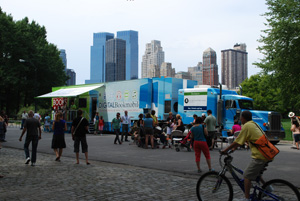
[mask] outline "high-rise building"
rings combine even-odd
[[[67,63],[67,58],[65,49],[60,49],[60,58],[61,58],[65,68],[64,69],[66,73]]]
[[[175,74],[175,78],[186,79],[187,79],[191,80],[191,76],[189,72],[179,71],[181,72],[179,72]]]
[[[198,62],[197,66],[193,67],[188,67],[188,72],[190,73],[192,81],[193,80],[194,80],[198,81],[198,85],[202,85],[203,81],[203,67],[202,62]]]
[[[222,78],[222,84],[226,84],[229,89],[234,89],[248,77],[248,54],[246,51],[246,44],[235,44],[233,48],[233,49],[222,50],[221,52]]]
[[[147,43],[146,46],[145,54],[143,55],[142,62],[142,73],[141,77],[143,78],[147,78],[149,66],[152,65],[152,64],[158,66],[159,70],[161,67],[161,65],[164,61],[164,54],[163,49],[161,46],[161,42],[156,40],[152,40],[151,43]]]
[[[130,30],[128,31],[118,31],[117,34],[117,38],[122,39],[126,41],[126,80],[137,79],[138,79],[138,32],[136,31]]]
[[[105,51],[105,45],[106,41],[114,38],[114,34],[110,33],[103,32],[101,33],[94,33],[93,36],[93,46],[91,46],[90,66],[90,80],[86,80],[85,82],[86,84],[95,83],[105,82],[105,58],[106,60]]]
[[[69,75],[70,79],[68,79],[66,85],[68,86],[72,85],[76,85],[76,74],[74,70],[72,69],[67,69],[66,73],[68,77]]]
[[[202,84],[205,85],[219,85],[218,66],[216,62],[217,61],[216,52],[211,48],[207,48],[203,53],[203,76],[202,74],[203,79]]]
[[[107,41],[106,42],[105,60],[106,76],[105,78],[106,82],[115,81],[126,80],[126,41],[121,39],[115,38],[116,39],[111,39]]]
[[[163,62],[161,65],[160,72],[160,76],[169,77],[175,77],[175,70],[176,69],[172,68],[172,64],[168,62]]]
[[[152,64],[150,64],[148,68],[147,76],[145,76],[150,78],[154,77],[160,77],[160,67],[159,69],[158,65]]]

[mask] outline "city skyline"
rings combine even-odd
[[[201,61],[202,53],[207,47],[213,48],[217,54],[217,64],[219,67],[219,75],[221,75],[221,51],[230,47],[236,43],[246,43],[248,55],[248,77],[260,71],[260,69],[251,64],[258,61],[263,57],[256,48],[260,45],[257,41],[263,33],[260,31],[267,28],[264,26],[265,18],[261,15],[268,11],[264,1],[258,0],[233,0],[225,2],[214,0],[210,1],[192,0],[185,1],[179,0],[171,1],[145,0],[127,1],[123,0],[105,1],[92,1],[84,2],[77,0],[70,2],[60,1],[54,0],[50,2],[41,2],[34,0],[29,0],[25,2],[20,0],[10,0],[2,3],[1,7],[4,12],[11,14],[14,20],[18,20],[28,17],[30,21],[34,20],[39,24],[47,29],[47,40],[51,43],[57,45],[58,49],[65,49],[68,53],[68,63],[75,71],[77,75],[77,84],[83,84],[85,80],[90,79],[90,47],[92,43],[92,34],[101,31],[107,31],[111,33],[115,33],[119,30],[135,30],[139,32],[139,59],[138,57],[139,78],[141,78],[141,62],[145,44],[152,40],[160,40],[165,53],[165,61],[172,63],[172,67],[176,69],[176,72],[185,71],[191,66],[196,66],[199,61]],[[149,13],[149,10],[157,10],[155,15]],[[171,5],[173,9],[168,9]],[[54,11],[57,15],[52,15]]]

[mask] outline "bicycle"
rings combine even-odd
[[[228,153],[224,155],[220,154],[219,162],[222,169],[220,172],[208,172],[202,175],[199,179],[197,183],[196,192],[197,190],[197,196],[200,201],[211,200],[215,201],[220,200],[225,201],[223,200],[233,201],[233,187],[229,179],[225,175],[227,171],[231,174],[234,180],[238,185],[244,193],[244,179],[239,178],[236,172],[243,175],[243,171],[231,164],[233,157],[230,155],[233,151],[229,151]],[[280,179],[274,179],[267,182],[261,186],[260,178],[265,168],[253,183],[252,181],[252,185],[253,191],[250,196],[250,200],[255,201],[259,200],[268,201],[284,201],[288,200],[295,201],[300,201],[300,194],[298,190],[294,185],[287,181]],[[222,164],[222,156],[226,156],[224,159],[224,164]],[[268,165],[267,163],[265,167]]]

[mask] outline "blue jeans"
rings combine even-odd
[[[29,150],[29,146],[30,142],[32,143],[32,147],[31,162],[34,163],[36,162],[36,158],[38,142],[39,140],[38,136],[26,136],[24,147],[25,155],[27,159],[30,155]]]

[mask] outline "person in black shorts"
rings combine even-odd
[[[74,151],[76,154],[76,164],[79,164],[79,146],[81,142],[82,153],[84,153],[85,154],[86,164],[89,165],[91,164],[88,161],[88,147],[86,139],[86,133],[88,132],[88,128],[89,124],[86,118],[82,117],[82,110],[79,109],[77,112],[77,117],[73,120],[72,125],[71,131],[72,135],[72,138],[74,142]]]

